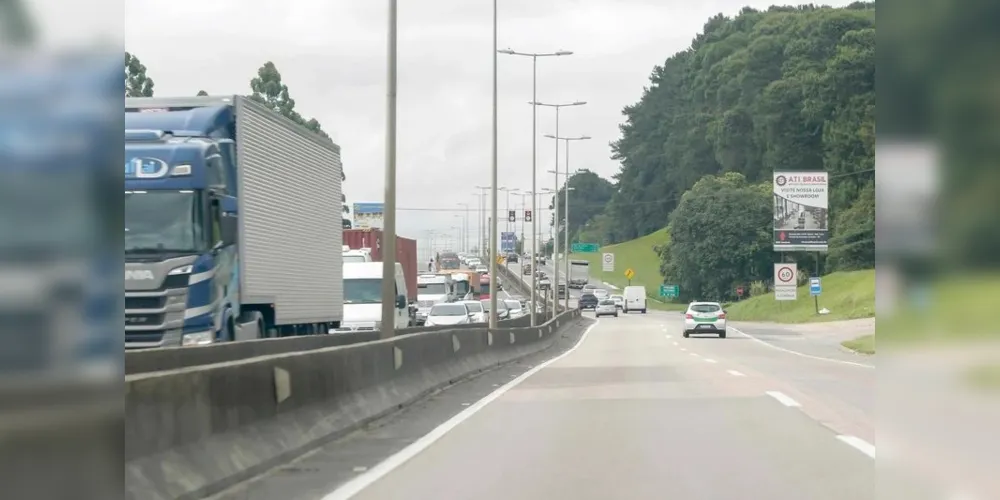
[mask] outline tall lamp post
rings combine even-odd
[[[384,220],[382,250],[384,256],[382,268],[382,284],[381,291],[382,299],[380,333],[380,338],[386,339],[394,337],[394,326],[397,301],[395,285],[396,227],[396,141],[397,61],[397,19],[398,15],[397,0],[389,0],[388,19],[387,61],[386,122],[384,206]]]
[[[458,203],[459,206],[464,207],[464,215],[459,217],[463,217],[463,235],[462,240],[460,246],[462,252],[466,252],[469,250],[468,243],[468,235],[470,231],[469,212],[470,204],[466,203]]]
[[[488,234],[486,211],[487,201],[487,192],[492,188],[487,186],[475,186],[475,189],[481,190],[480,197],[480,229],[479,242],[477,245],[479,248],[479,257],[485,257],[487,252],[488,246],[487,234]]]
[[[560,50],[549,53],[530,53],[518,52],[508,48],[497,52],[509,55],[528,57],[532,58],[532,102],[537,101],[537,58],[542,57],[554,57],[572,55],[571,51]],[[531,192],[535,192],[537,188],[536,152],[537,130],[537,106],[533,105],[532,114],[532,159]],[[532,196],[532,250],[535,251],[536,247],[537,222],[535,197]],[[537,286],[536,275],[533,271],[531,285],[532,308],[531,321],[531,326],[536,326],[535,315],[535,298]],[[496,42],[495,6],[496,0],[494,0],[494,46]],[[496,72],[494,67],[494,91],[496,88]],[[530,261],[534,263],[534,252]],[[495,138],[495,126],[494,128],[494,140]],[[494,100],[497,95],[494,93]]]
[[[586,101],[578,101],[567,103],[545,103],[534,101],[530,104],[534,106],[544,106],[554,108],[556,112],[555,129],[555,136],[559,137],[559,114],[561,108],[565,107],[586,105]],[[558,230],[553,240],[553,259],[554,289],[558,292],[559,278],[559,253]],[[554,221],[557,226],[560,219],[558,201],[554,202]],[[558,141],[556,141],[555,156],[555,170],[558,171],[559,149]],[[559,184],[558,175],[556,175],[554,180],[555,192],[557,197]]]
[[[573,188],[569,188],[570,168],[570,158],[569,154],[570,148],[570,142],[575,141],[590,140],[592,137],[584,135],[575,137],[560,137],[557,135],[546,135],[545,137],[556,140],[557,144],[559,140],[565,141],[566,152],[565,157],[565,171],[566,187],[564,208],[566,211],[565,250],[568,256],[565,260],[565,274],[567,282],[567,291],[565,299],[565,307],[569,310],[569,295],[568,291],[570,271],[570,263],[568,258],[570,245],[568,228],[569,224],[569,193]]]

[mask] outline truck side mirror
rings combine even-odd
[[[405,295],[398,295],[396,299],[396,308],[399,309],[403,309],[407,308],[408,304],[407,303],[407,299]]]
[[[220,218],[220,235],[223,246],[229,246],[237,243],[238,237],[238,217],[234,215],[225,215]]]

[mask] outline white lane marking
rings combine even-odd
[[[695,357],[699,357],[699,354],[692,352],[688,354],[692,355],[691,356]]]
[[[571,354],[584,343],[593,328],[599,324],[599,319],[593,324],[588,327],[576,344],[562,354],[545,362],[540,364],[499,388],[474,404],[454,416],[450,419],[419,439],[362,474],[345,483],[330,493],[323,497],[323,500],[347,500],[353,497],[429,447],[456,427],[473,416],[489,404],[520,384],[537,372]]]
[[[875,366],[861,363],[807,354],[777,346],[753,336],[731,326],[727,328],[768,347],[787,353],[806,358],[865,368],[870,368],[874,370]]]
[[[744,377],[746,376],[742,373],[736,370],[727,370],[727,372],[733,376],[738,377]]]
[[[672,336],[668,334],[669,335],[665,335],[666,340],[667,339],[671,339],[672,337]]]
[[[873,459],[876,459],[876,447],[860,438],[848,435],[838,435],[837,439],[853,447]]]
[[[673,342],[672,342],[674,346],[678,346],[679,344],[679,343],[675,341]]]
[[[776,391],[768,391],[765,393],[778,401],[784,405],[788,407],[798,407],[800,406],[798,402],[786,395],[780,392]]]
[[[682,347],[679,349],[683,352],[687,352],[687,348]]]
[[[717,363],[717,361],[713,359],[709,358],[705,358],[705,361],[709,363]]]

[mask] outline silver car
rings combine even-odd
[[[605,315],[610,316],[618,317],[618,309],[613,300],[609,299],[601,299],[595,309],[595,317],[600,317]]]

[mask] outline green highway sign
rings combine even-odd
[[[571,252],[576,253],[594,253],[599,252],[600,248],[599,244],[595,243],[581,243],[575,242],[571,244]]]
[[[659,296],[666,298],[675,298],[679,296],[679,285],[665,284],[661,284],[659,290]]]

